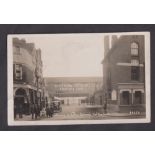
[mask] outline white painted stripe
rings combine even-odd
[[[134,65],[130,63],[124,63],[118,62],[117,65],[120,66],[137,66],[144,67],[144,65],[143,64],[135,65],[134,63]]]

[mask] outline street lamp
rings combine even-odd
[[[38,67],[36,67],[35,72],[36,81],[37,91],[37,105],[38,103],[39,100],[38,99],[40,94],[39,93],[39,74]]]

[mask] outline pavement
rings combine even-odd
[[[145,113],[119,113],[112,110],[111,111],[109,110],[106,114],[102,106],[95,106],[97,107],[89,106],[81,106],[77,105],[75,106],[62,106],[62,112],[58,113],[54,113],[53,117],[47,118],[46,116],[42,117],[39,118],[35,120],[35,119],[32,120],[32,119],[31,115],[23,115],[23,118],[18,118],[15,120],[19,121],[35,121],[45,120],[49,121],[56,120],[93,120],[110,119],[118,119],[123,118],[123,119],[145,118]]]

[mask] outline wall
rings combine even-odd
[[[24,65],[22,65],[22,80],[16,80],[15,77],[15,70],[14,70],[13,74],[14,72],[13,77],[14,75],[14,82],[17,83],[23,83],[35,86],[35,81],[36,83],[35,78],[34,71],[33,71],[30,69],[28,69],[30,68]],[[13,67],[13,69],[15,65],[14,63]]]
[[[144,82],[144,67],[140,67],[140,77],[139,81],[132,81],[131,78],[131,66],[126,66],[118,65],[118,63],[130,63],[131,65],[131,49],[130,47],[132,42],[135,41],[139,43],[139,56],[140,64],[144,64],[144,36],[122,36],[117,42],[117,44],[109,51],[109,55],[106,59],[103,64],[104,71],[104,75],[105,79],[104,78],[105,87],[107,87],[111,89],[117,89],[117,84],[120,83],[135,83],[140,82],[140,83]],[[110,74],[110,83],[106,82],[108,81],[108,74]],[[108,58],[109,58],[109,62],[108,63]]]

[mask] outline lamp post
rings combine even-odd
[[[36,80],[37,92],[37,100],[36,98],[37,104],[38,104],[39,99],[38,101],[39,95],[39,75],[38,68],[36,66],[35,72]]]

